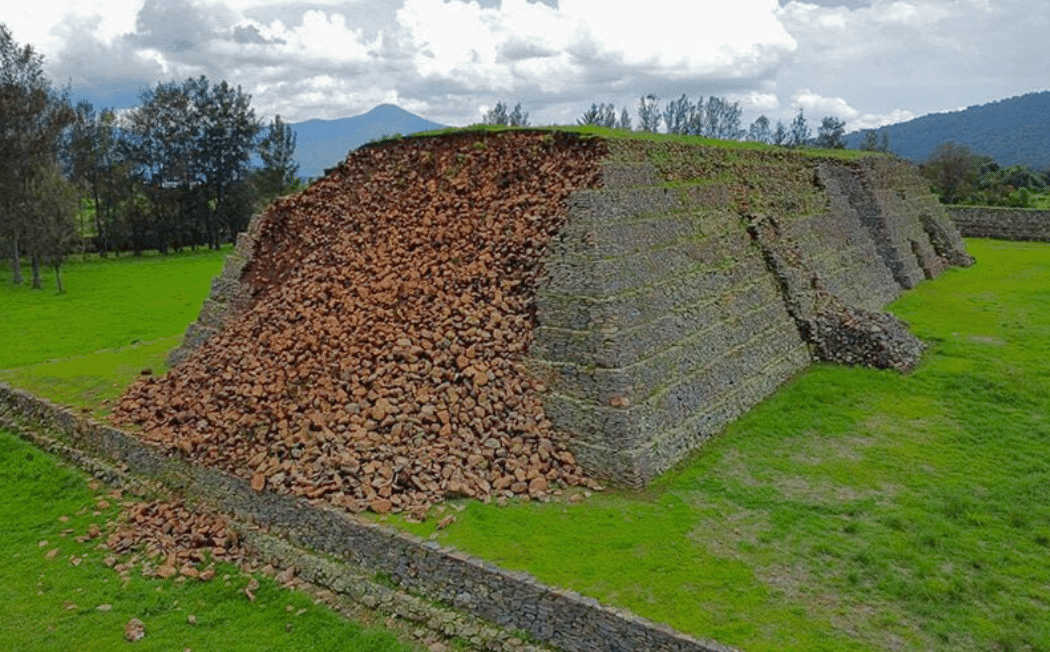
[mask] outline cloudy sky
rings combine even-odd
[[[497,101],[521,102],[534,124],[571,123],[593,102],[612,102],[635,113],[639,96],[652,92],[665,101],[686,94],[693,99],[717,94],[741,102],[747,122],[761,114],[787,122],[800,107],[813,124],[827,114],[843,118],[851,129],[871,127],[1050,88],[1050,69],[1044,49],[1050,34],[1050,2],[1042,0],[487,0],[34,0],[0,12],[18,42],[31,44],[43,54],[53,81],[71,86],[74,99],[89,99],[98,106],[132,106],[141,88],[163,81],[202,75],[240,85],[252,95],[255,112],[266,119],[278,113],[287,121],[355,116],[383,102],[393,103],[431,120],[452,125],[470,124]]]

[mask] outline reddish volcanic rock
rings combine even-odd
[[[116,423],[142,426],[141,437],[251,481],[253,489],[295,493],[355,511],[421,511],[445,497],[542,496],[557,486],[591,485],[544,415],[536,383],[521,361],[533,338],[535,284],[545,246],[564,220],[569,193],[597,185],[604,143],[572,134],[513,131],[400,141],[355,151],[341,167],[299,195],[278,200],[263,217],[256,251],[242,278],[254,292],[251,306],[164,377],[144,376],[131,385],[114,414]]]

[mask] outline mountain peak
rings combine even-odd
[[[297,135],[296,157],[300,165],[300,175],[307,178],[322,176],[324,169],[333,167],[344,159],[350,151],[369,141],[393,134],[407,135],[421,131],[444,128],[446,126],[425,119],[393,104],[383,103],[365,113],[353,117],[330,120],[311,120],[289,124]]]

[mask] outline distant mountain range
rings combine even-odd
[[[296,157],[300,166],[299,175],[305,179],[324,175],[324,169],[333,167],[344,160],[350,151],[369,141],[393,134],[407,135],[416,132],[444,128],[445,126],[425,119],[391,104],[382,104],[365,113],[354,117],[332,120],[313,119],[298,123],[288,123],[297,134]]]
[[[936,146],[949,140],[967,146],[977,154],[990,156],[1002,166],[1024,165],[1036,170],[1050,169],[1050,90],[1005,99],[952,112],[928,114],[909,121],[883,127],[889,134],[891,151],[903,157],[919,162],[924,161]],[[855,149],[862,140],[862,133],[854,132],[846,136],[847,146]]]
[[[990,156],[1003,166],[1025,165],[1035,170],[1050,170],[1050,90],[1005,99],[952,112],[927,114],[909,121],[883,127],[889,134],[891,151],[903,157],[918,162],[924,161],[935,147],[944,142],[953,141],[970,147],[976,154]],[[363,115],[335,120],[310,120],[289,125],[297,132],[296,157],[300,165],[300,176],[304,178],[321,177],[325,170],[344,160],[348,152],[369,141],[393,134],[405,135],[445,127],[390,104],[381,104]],[[847,146],[856,149],[864,137],[859,131],[846,135]]]

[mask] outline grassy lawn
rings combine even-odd
[[[194,320],[209,290],[211,279],[220,272],[228,247],[218,252],[204,250],[166,256],[72,259],[62,270],[67,293],[56,296],[53,274],[45,271],[42,291],[12,284],[10,268],[0,269],[0,381],[23,388],[63,404],[88,406],[98,413],[107,412],[107,403],[120,395],[127,384],[145,368],[163,374],[166,354],[179,343],[187,324]]]
[[[515,504],[504,508],[469,502],[454,525],[435,534],[441,541],[679,628],[749,650],[1050,650],[1050,366],[1050,245],[975,240],[968,243],[979,264],[918,287],[891,306],[931,347],[921,367],[911,375],[821,365],[806,371],[645,492],[606,492],[581,503]],[[435,518],[422,525],[403,525],[425,536],[433,532]]]
[[[606,491],[581,503],[515,504],[503,508],[468,501],[452,526],[436,532],[436,517],[421,525],[398,524],[515,569],[528,570],[546,582],[571,588],[677,628],[755,652],[766,650],[1050,650],[1050,366],[1050,244],[969,240],[978,265],[920,286],[889,307],[931,345],[922,365],[911,375],[821,365],[806,371],[644,492]],[[0,312],[0,342],[17,344],[0,348],[0,377],[63,402],[97,409],[145,366],[160,371],[163,355],[194,316],[221,259],[211,253],[182,259],[76,263],[68,268],[69,295],[9,288],[9,277],[0,272],[0,304],[17,308]],[[22,537],[18,553],[42,565],[38,540],[55,540],[54,519],[42,507],[40,520],[20,525],[16,516],[0,516],[7,539]],[[167,305],[150,315],[152,329],[129,323],[127,309],[147,313],[146,301],[161,301],[159,287],[167,287]],[[79,605],[55,618],[88,621],[101,619],[90,599],[61,598]],[[117,590],[112,570],[100,569],[90,591]],[[155,606],[179,632],[185,616],[157,601]],[[42,572],[37,566],[21,572],[31,595]],[[68,327],[67,339],[35,337],[30,333],[53,333],[51,322]],[[88,277],[125,287],[123,293],[93,289]],[[78,300],[86,316],[47,304]],[[143,594],[155,600],[156,587],[143,579]],[[194,597],[176,598],[202,615]],[[238,631],[255,631],[248,619]],[[215,647],[197,642],[190,649]]]
[[[113,650],[129,644],[123,640],[124,625],[133,617],[145,622],[147,636],[133,645],[140,650],[226,650],[409,651],[392,633],[351,623],[302,594],[281,588],[261,575],[254,603],[242,593],[250,578],[231,565],[223,566],[213,582],[179,582],[133,575],[127,585],[102,561],[108,555],[93,543],[76,542],[92,523],[102,525],[119,514],[118,504],[101,511],[83,473],[68,468],[8,432],[0,433],[0,541],[0,634],[3,648],[30,651],[70,650]],[[45,274],[45,289],[37,291],[11,285],[9,268],[0,273],[0,380],[63,404],[87,408],[99,415],[145,367],[162,374],[166,353],[179,343],[186,325],[194,319],[228,250],[140,258],[72,260],[62,271],[68,293],[55,295],[53,277]]]
[[[153,579],[134,572],[126,583],[102,561],[109,553],[98,548],[98,541],[78,542],[92,524],[102,525],[118,515],[120,505],[111,497],[91,490],[82,472],[69,469],[13,435],[0,431],[0,518],[0,624],[0,648],[24,652],[107,651],[125,648],[124,627],[134,617],[144,622],[146,637],[134,643],[134,650],[176,650],[271,651],[408,652],[412,649],[384,630],[365,629],[338,616],[327,607],[315,605],[307,595],[282,589],[273,581],[260,575],[254,602],[243,592],[252,578],[230,565],[220,565],[215,579],[208,582]],[[99,499],[108,499],[109,506],[99,508]]]
[[[56,295],[53,275],[48,270],[44,275],[43,290],[29,290],[28,281],[22,286],[12,285],[10,267],[0,267],[0,341],[0,369],[8,369],[123,347],[181,334],[196,317],[213,277],[218,274],[229,247],[217,252],[204,250],[171,255],[80,260],[76,256],[62,268],[66,294]]]

